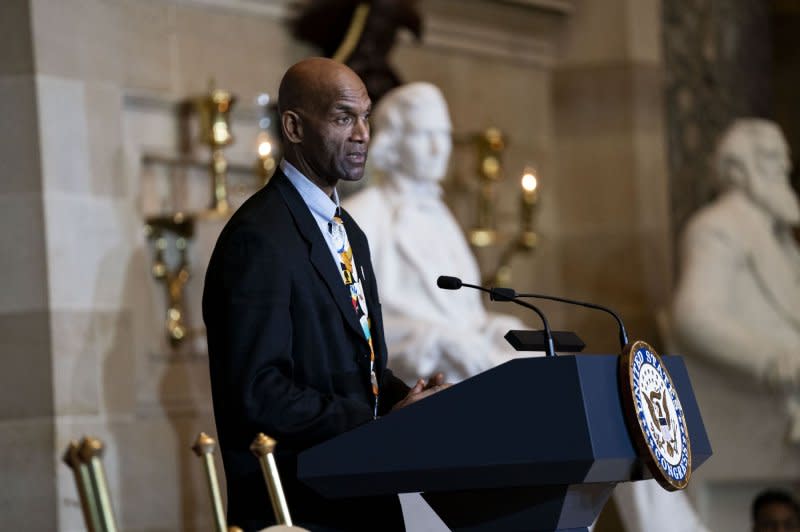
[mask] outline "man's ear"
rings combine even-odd
[[[295,112],[287,109],[281,116],[282,127],[285,138],[290,142],[294,144],[302,142],[303,138],[303,133],[302,118]]]

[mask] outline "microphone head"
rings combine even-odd
[[[462,287],[462,282],[459,278],[455,277],[447,276],[439,276],[437,280],[437,286],[442,289],[452,290],[456,290]]]

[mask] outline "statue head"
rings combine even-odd
[[[390,91],[382,98],[372,113],[374,130],[370,152],[370,165],[385,174],[390,179],[403,178],[433,181],[439,181],[445,176],[452,147],[451,132],[452,128],[446,103],[439,89],[430,83],[416,82],[401,86]]]
[[[724,188],[737,188],[745,192],[751,200],[765,210],[778,221],[789,225],[800,224],[800,206],[788,178],[791,167],[788,145],[777,125],[768,120],[749,118],[736,120],[726,131],[718,144],[716,156],[717,174]]]

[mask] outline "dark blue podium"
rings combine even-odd
[[[617,483],[652,477],[637,453],[626,426],[619,389],[616,355],[566,355],[562,356],[515,359],[458,384],[431,397],[313,447],[299,455],[298,478],[328,498],[414,492],[423,492],[423,497],[453,531],[552,531],[583,530],[595,520]],[[712,453],[683,359],[666,355],[663,359],[680,397],[690,437],[693,469],[699,467]]]

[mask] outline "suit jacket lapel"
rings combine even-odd
[[[352,305],[350,294],[342,279],[341,274],[333,261],[330,250],[313,216],[300,195],[291,183],[279,169],[272,178],[282,195],[294,219],[300,233],[309,244],[309,256],[312,264],[326,284],[345,321],[360,337],[364,338],[362,330]]]

